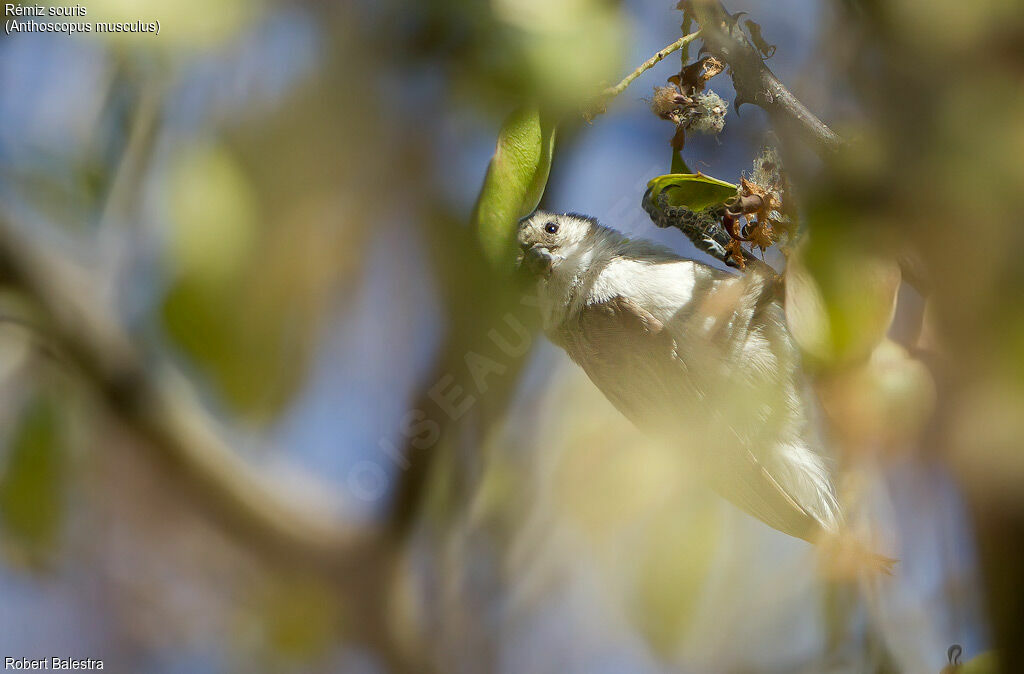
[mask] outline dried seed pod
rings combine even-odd
[[[689,129],[700,133],[711,134],[719,134],[725,126],[725,115],[728,109],[726,103],[719,95],[711,90],[694,97],[693,104],[684,109],[682,123]]]
[[[653,96],[650,103],[651,110],[658,116],[665,119],[671,119],[673,114],[678,110],[679,106],[678,98],[681,94],[675,86],[669,85],[662,87],[654,87]]]

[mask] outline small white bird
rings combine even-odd
[[[613,404],[643,432],[680,440],[713,488],[742,509],[783,533],[818,543],[824,534],[838,533],[842,518],[828,468],[820,453],[808,412],[812,407],[805,390],[798,351],[787,329],[776,275],[769,266],[754,261],[742,277],[683,258],[652,242],[626,237],[586,216],[538,211],[519,222],[520,265],[537,276],[544,329],[549,338],[568,353]]]

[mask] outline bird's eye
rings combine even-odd
[[[559,229],[558,225],[552,222],[545,225],[545,232],[550,233],[548,234],[553,234],[557,233]]]

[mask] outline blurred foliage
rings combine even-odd
[[[625,45],[625,18],[617,0],[493,0],[486,2],[471,0],[432,0],[402,8],[403,21],[411,21],[414,32],[413,46],[443,55],[453,72],[456,87],[472,104],[498,109],[521,105],[523,101],[535,101],[558,114],[574,111],[620,73]]]
[[[677,502],[676,507],[664,508],[646,521],[647,534],[641,544],[639,565],[631,594],[633,619],[656,650],[667,659],[672,659],[693,621],[701,619],[695,612],[708,578],[713,560],[721,542],[721,521],[714,506],[707,499],[703,503],[692,499],[688,502]]]
[[[257,195],[238,163],[224,146],[197,143],[176,150],[168,176],[168,201],[173,228],[168,252],[182,276],[192,277],[200,284],[220,285],[238,274],[252,250],[258,227]]]
[[[839,367],[865,360],[888,332],[896,309],[896,297],[901,281],[900,269],[896,262],[874,248],[865,246],[854,237],[820,227],[816,229],[787,259],[785,304],[788,326],[804,353],[806,364],[820,368]]]
[[[875,348],[866,362],[859,363],[822,377],[817,384],[818,392],[833,429],[837,431],[845,442],[847,450],[855,452],[865,448],[878,448],[889,452],[913,446],[934,411],[936,400],[936,386],[929,369],[920,361],[910,356],[905,348],[888,339],[883,339]]]
[[[966,662],[956,670],[956,674],[996,674],[1004,670],[1000,667],[999,659],[996,653],[990,651],[976,656]]]
[[[569,386],[558,387],[553,395],[561,401],[548,427],[541,429],[554,464],[551,491],[557,496],[548,515],[563,521],[582,536],[587,556],[598,565],[612,592],[622,592],[626,613],[650,644],[669,661],[677,654],[693,620],[700,618],[693,614],[721,543],[721,505],[697,484],[678,448],[636,436],[630,423],[617,415],[583,375],[573,372]]]
[[[34,344],[29,320],[15,317],[33,316],[31,305],[22,294],[0,290],[0,387],[9,382],[17,380],[17,374],[30,365]]]
[[[515,239],[517,222],[536,208],[544,192],[550,169],[555,140],[555,128],[536,108],[528,107],[512,113],[503,125],[474,210],[473,223],[485,255],[493,268],[509,270],[515,258]]]
[[[291,232],[281,241],[273,241],[267,232],[258,243],[257,197],[236,162],[221,148],[200,147],[184,149],[174,163],[168,186],[174,230],[168,253],[176,278],[162,306],[167,333],[212,375],[225,399],[241,412],[265,418],[280,409],[302,379],[304,354],[308,352],[294,337],[302,335],[302,316],[294,310],[302,307],[296,286],[307,267],[290,264],[289,252],[302,256],[301,230]]]
[[[66,222],[91,219],[114,186],[141,89],[154,83],[161,97],[153,143],[138,165],[138,230],[107,227],[97,239],[122,245],[111,255],[81,246],[96,266],[137,253],[137,231],[155,232],[162,267],[140,279],[120,267],[111,274],[115,288],[153,285],[159,302],[129,311],[153,312],[165,335],[225,404],[224,422],[278,422],[305,383],[325,324],[352,321],[365,265],[380,230],[399,222],[411,250],[425,237],[426,280],[394,265],[395,284],[440,285],[439,331],[446,339],[430,365],[425,387],[443,376],[476,402],[458,425],[418,398],[446,426],[437,443],[409,457],[437,456],[431,492],[409,508],[426,520],[435,547],[408,564],[431,570],[403,619],[421,623],[420,661],[478,665],[460,631],[494,629],[493,613],[480,608],[533,572],[549,556],[565,555],[550,587],[559,591],[584,570],[598,576],[600,606],[615,604],[665,662],[677,663],[685,637],[707,623],[732,639],[751,596],[736,599],[733,612],[706,602],[716,555],[743,557],[724,543],[750,538],[750,578],[778,556],[768,535],[730,532],[722,515],[730,511],[695,484],[679,451],[696,443],[715,449],[730,439],[685,437],[671,449],[650,446],[574,371],[578,388],[543,397],[558,385],[546,368],[523,401],[515,397],[524,354],[504,359],[486,397],[467,366],[466,353],[496,347],[487,336],[519,298],[503,274],[514,258],[515,223],[539,204],[549,176],[558,122],[569,130],[580,107],[621,74],[631,15],[610,0],[433,0],[417,3],[216,3],[95,0],[87,20],[162,20],[162,36],[120,34],[100,37],[96,108],[64,143],[72,150],[3,166],[40,212]],[[836,157],[792,163],[810,234],[789,256],[786,274],[786,319],[815,377],[829,429],[839,440],[841,464],[863,452],[885,464],[897,449],[951,459],[975,515],[999,644],[1014,647],[1021,563],[1007,543],[1020,528],[1024,386],[1024,324],[1015,300],[1024,286],[1020,263],[1024,135],[1019,2],[982,3],[849,0],[835,4],[834,31],[821,31],[830,83],[815,94],[841,119],[847,104],[855,111],[843,134],[854,141]],[[167,489],[158,470],[147,483],[114,452],[99,493],[130,480],[146,485],[132,496],[160,506],[141,516],[126,498],[82,526],[97,540],[75,553],[86,579],[135,588],[95,610],[126,626],[128,651],[175,640],[162,625],[143,637],[131,630],[135,615],[159,612],[200,576],[223,591],[249,562],[193,521],[176,523],[192,537],[170,557],[156,544],[185,499]],[[240,597],[199,598],[237,618],[239,652],[267,652],[267,669],[331,668],[329,657],[365,616],[353,616],[337,585],[283,573],[258,587],[240,583]],[[10,428],[0,478],[0,506],[6,551],[17,561],[45,559],[62,538],[69,477],[60,403],[40,393]],[[461,168],[470,152],[442,144],[452,126],[509,111],[469,224],[440,194],[439,168]],[[892,334],[902,276],[896,261],[907,248],[921,254],[932,284],[927,328],[936,338],[937,375]],[[275,62],[235,48],[278,9],[311,17],[320,43],[310,49],[311,70],[284,77]],[[675,151],[670,174],[650,181],[673,204],[699,211],[735,195],[738,187],[691,171]],[[759,401],[711,387],[725,414],[755,428]],[[27,340],[0,329],[0,371],[16,372],[26,365]],[[406,400],[408,372],[342,384],[382,386],[382,399]],[[381,349],[407,349],[434,329],[417,324],[398,335],[380,335]],[[532,404],[547,414],[532,452],[501,434],[529,434]],[[801,576],[786,569],[783,598],[764,594],[780,606],[797,605]],[[263,98],[255,92],[264,75],[278,75],[288,85]],[[981,655],[957,671],[990,671],[992,658]],[[104,443],[135,450],[113,429]],[[88,513],[111,495],[100,493],[80,510]],[[537,606],[566,594],[531,594]],[[394,307],[370,294],[383,318]],[[766,52],[758,24],[744,22]],[[396,478],[413,481],[421,474],[411,467]],[[780,152],[804,157],[781,138]],[[866,648],[857,663],[877,664]],[[946,600],[936,590],[927,607]]]
[[[177,0],[173,3],[159,0],[97,0],[87,3],[88,15],[83,19],[92,22],[150,22],[160,20],[160,34],[123,32],[94,34],[118,46],[143,47],[173,55],[210,48],[224,42],[258,21],[266,3],[262,0],[220,0],[214,4],[196,0]]]
[[[35,565],[46,560],[54,551],[63,524],[68,474],[67,455],[57,402],[45,394],[37,394],[26,406],[7,443],[7,451],[0,476],[0,514],[7,551],[16,558]]]
[[[387,190],[401,190],[402,178],[392,175],[384,182],[389,160],[378,148],[387,141],[366,102],[374,99],[354,73],[364,55],[353,54],[354,44],[343,43],[329,56],[345,64],[339,68],[319,70],[298,84],[282,106],[236,123],[219,137],[196,138],[175,148],[170,159],[164,197],[172,227],[164,260],[171,283],[162,307],[162,318],[168,334],[199,365],[231,410],[252,421],[267,423],[283,410],[308,374],[308,366],[336,293],[352,285],[362,268],[363,243],[371,232],[365,220],[374,207],[378,218],[392,217],[378,206],[388,201]]]
[[[239,635],[243,642],[243,651],[251,652],[254,647],[259,649],[268,660],[283,668],[300,664],[314,664],[332,652],[343,626],[342,606],[337,600],[333,586],[310,578],[272,579],[258,591],[253,599],[256,603],[247,607],[252,611],[240,614]]]
[[[960,662],[960,656],[962,649],[958,644],[950,647],[949,652],[951,663],[942,669],[941,674],[996,674],[1004,670],[1000,668],[998,658],[994,652],[983,653],[965,662]]]
[[[596,93],[597,85],[614,78],[620,68],[623,48],[623,17],[614,1],[608,0],[493,0],[490,4],[497,23],[497,43],[506,48],[512,59],[502,63],[500,50],[497,64],[502,73],[512,81],[518,80],[548,105],[556,107],[575,105]]]
[[[920,256],[924,272],[917,286],[930,297],[924,333],[931,336],[930,358],[939,386],[937,413],[931,417],[919,450],[946,464],[963,492],[980,556],[988,615],[1004,672],[1024,671],[1024,621],[1020,620],[1024,597],[1024,500],[1020,489],[1024,476],[1020,437],[1024,437],[1024,379],[1018,326],[1024,277],[1019,260],[1024,232],[1018,225],[1023,208],[1024,94],[1020,45],[1024,39],[1024,7],[1006,0],[970,3],[947,0],[933,2],[868,0],[842,3],[828,34],[833,63],[849,75],[850,88],[858,103],[857,120],[845,133],[856,141],[823,174],[804,184],[812,186],[811,237],[841,231],[862,249],[901,254],[908,250]],[[847,320],[884,313],[854,311]]]

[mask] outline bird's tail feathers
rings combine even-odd
[[[867,579],[868,580],[893,575],[894,569],[899,560],[875,552],[873,546],[866,542],[861,537],[845,528],[822,532],[821,539],[817,543],[819,570],[823,577],[835,581]]]

